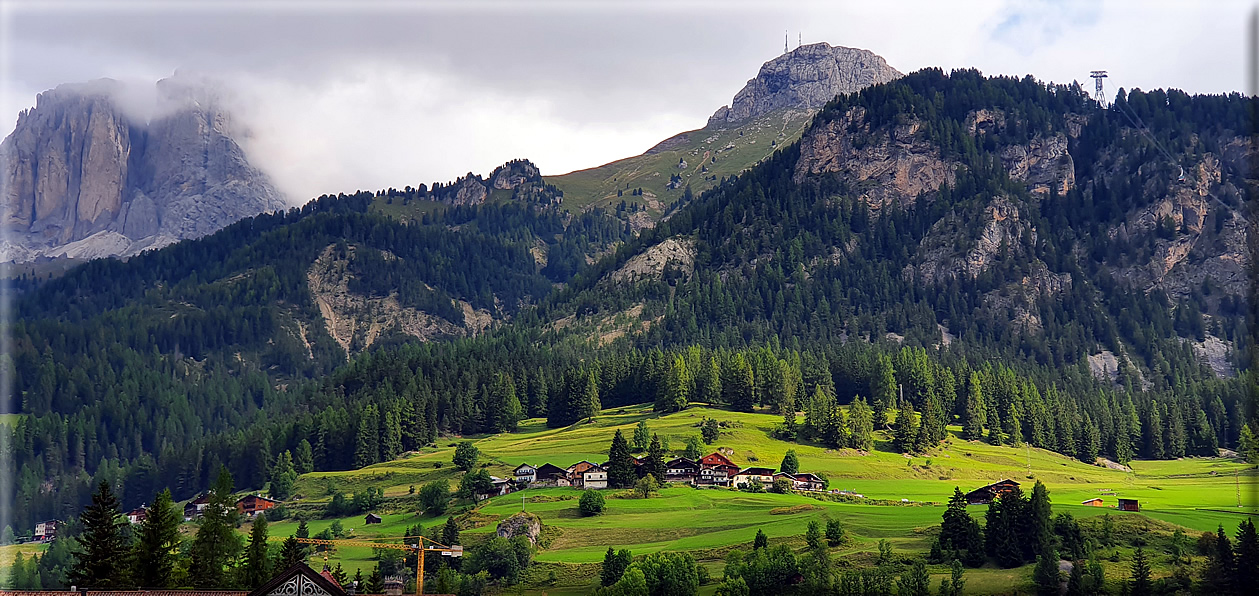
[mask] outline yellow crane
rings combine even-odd
[[[406,536],[403,540],[417,539],[418,542],[410,544],[373,542],[366,540],[302,538],[294,538],[299,543],[331,547],[346,546],[393,549],[418,552],[418,558],[416,578],[416,595],[421,596],[423,592],[423,573],[425,556],[425,552],[439,552],[443,556],[462,557],[464,548],[460,545],[446,546],[422,536]]]

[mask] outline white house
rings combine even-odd
[[[514,469],[514,478],[518,483],[527,484],[535,481],[537,471],[536,468],[528,464],[522,464]]]
[[[754,481],[766,486],[772,485],[773,480],[774,470],[769,468],[757,467],[751,467],[741,470],[733,476],[733,482],[736,487],[742,484],[750,484]]]
[[[590,489],[603,489],[608,487],[607,474],[606,468],[598,467],[586,469],[582,476],[582,482],[584,487]]]

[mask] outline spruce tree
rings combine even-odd
[[[610,586],[619,581],[629,566],[632,560],[632,556],[630,551],[626,549],[622,549],[619,551],[614,551],[612,547],[609,547],[601,567],[600,580],[602,586]]]
[[[290,536],[283,541],[279,555],[277,566],[278,571],[285,570],[297,563],[305,560],[306,556],[306,551],[302,544],[298,542],[295,536]]]
[[[962,438],[968,440],[977,440],[982,438],[984,427],[986,423],[986,412],[980,380],[978,373],[972,372],[969,377],[962,419],[963,425]]]
[[[77,586],[95,589],[114,589],[126,586],[128,582],[127,571],[129,549],[124,532],[126,521],[121,517],[120,504],[107,481],[101,481],[91,498],[91,504],[85,508],[80,518],[82,532],[78,540],[81,549],[73,553],[74,562],[69,572],[69,580]]]
[[[360,468],[380,462],[378,413],[375,405],[369,404],[363,410],[360,416],[355,445],[354,467]]]
[[[460,532],[458,523],[452,514],[446,521],[441,533],[441,541],[443,545],[450,546],[460,544]]]
[[[715,356],[712,356],[702,372],[702,385],[701,394],[698,400],[711,405],[717,405],[721,403],[722,387],[719,370],[719,366]]]
[[[753,549],[756,550],[760,549],[767,548],[768,544],[767,536],[764,533],[762,529],[758,529],[757,533],[754,539]]]
[[[902,452],[913,452],[917,443],[919,428],[916,414],[908,400],[901,400],[894,425],[893,434],[894,443],[897,449]]]
[[[915,562],[901,575],[897,582],[898,591],[897,592],[898,596],[931,596],[930,585],[930,577],[926,569],[925,563],[921,559],[913,561]]]
[[[1256,529],[1252,520],[1248,517],[1241,522],[1236,535],[1235,558],[1236,579],[1234,585],[1239,586],[1254,586],[1256,581],[1259,581],[1259,538],[1256,534]]]
[[[1030,529],[1032,546],[1040,551],[1050,546],[1053,539],[1052,522],[1052,508],[1047,488],[1041,481],[1037,480],[1034,486],[1027,508]]]
[[[1033,581],[1036,587],[1037,596],[1057,596],[1060,588],[1060,575],[1057,552],[1051,547],[1047,545],[1036,558],[1037,563],[1033,571]]]
[[[665,478],[667,470],[664,459],[664,452],[657,434],[653,434],[648,448],[648,452],[645,464],[646,468],[646,472],[657,478]]]
[[[752,368],[742,353],[736,353],[732,364],[730,378],[722,380],[722,385],[728,396],[727,401],[735,410],[743,412],[753,412],[755,401],[755,386]]]
[[[641,452],[647,449],[650,439],[650,432],[646,420],[640,420],[635,428],[633,440],[633,445],[634,451]]]
[[[299,475],[312,472],[314,471],[314,463],[312,447],[310,443],[307,439],[303,438],[299,443],[293,457],[293,461],[295,470]]]
[[[189,571],[191,583],[199,589],[223,589],[228,587],[227,567],[235,560],[241,548],[240,540],[235,530],[236,511],[232,497],[233,487],[232,477],[226,468],[222,467],[210,491],[207,505],[203,511],[201,522],[190,549],[191,559]]]
[[[793,475],[798,473],[799,467],[798,459],[794,449],[789,449],[781,463],[780,471],[784,473]]]
[[[869,452],[873,447],[873,414],[863,397],[859,396],[851,403],[849,410],[850,448]]]
[[[167,589],[175,587],[175,572],[180,554],[179,549],[181,542],[179,528],[181,513],[175,508],[169,488],[157,494],[152,505],[147,509],[145,519],[140,524],[135,555],[133,577],[138,587],[150,589]]]
[[[290,496],[298,475],[294,465],[293,459],[289,451],[284,450],[276,459],[271,471],[270,495],[275,499],[284,500]]]
[[[382,594],[384,590],[383,579],[379,563],[377,563],[368,577],[366,581],[364,593],[369,594]]]
[[[879,430],[887,426],[889,418],[888,410],[894,407],[897,401],[898,387],[895,376],[895,370],[889,357],[881,354],[878,358],[871,391],[871,402],[874,427]]]
[[[1151,573],[1149,564],[1142,547],[1138,547],[1134,554],[1131,571],[1131,579],[1129,583],[1128,592],[1129,596],[1150,596],[1152,593]]]
[[[628,444],[619,428],[615,433],[609,450],[608,479],[609,484],[615,488],[630,488],[637,478],[635,468]]]
[[[690,397],[689,393],[692,382],[691,376],[684,358],[680,355],[675,357],[660,393],[657,397],[654,409],[661,412],[677,412],[686,408]]]
[[[248,544],[245,550],[244,577],[244,587],[253,591],[271,578],[271,564],[268,553],[268,534],[267,523],[265,513],[256,514],[251,530]]]

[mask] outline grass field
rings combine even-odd
[[[1255,467],[1232,460],[1195,458],[1173,461],[1136,461],[1129,472],[1095,466],[1040,449],[1002,447],[960,440],[955,426],[950,440],[930,456],[909,458],[891,451],[883,436],[870,454],[782,442],[768,436],[779,417],[696,407],[660,418],[643,406],[604,411],[596,420],[560,429],[547,429],[542,419],[524,420],[518,432],[472,437],[491,473],[505,478],[518,463],[567,465],[580,460],[603,461],[613,432],[618,428],[631,437],[634,424],[643,419],[678,452],[706,415],[731,425],[709,449],[731,448],[735,464],[777,467],[788,448],[797,450],[802,471],[825,472],[833,489],[848,489],[890,504],[825,502],[802,495],[749,494],[735,491],[670,487],[648,500],[608,498],[607,513],[590,519],[577,515],[578,490],[566,488],[529,490],[492,499],[478,506],[464,535],[471,543],[493,532],[496,522],[520,510],[525,496],[525,509],[540,516],[552,535],[552,542],[539,553],[525,585],[552,594],[588,592],[597,576],[597,564],[608,546],[629,548],[637,555],[663,550],[691,552],[718,577],[726,551],[748,546],[759,528],[772,539],[803,547],[802,535],[808,521],[828,516],[843,521],[851,539],[833,552],[844,565],[872,561],[880,539],[887,539],[900,554],[925,554],[948,497],[956,485],[964,491],[1007,477],[1030,486],[1038,478],[1048,486],[1056,513],[1067,511],[1084,521],[1110,512],[1119,524],[1169,535],[1175,523],[1193,536],[1222,524],[1233,529],[1245,514],[1254,514]],[[351,492],[376,485],[395,500],[385,507],[384,524],[363,527],[363,517],[344,518],[341,524],[357,537],[399,537],[409,526],[443,524],[446,517],[420,517],[408,495],[410,488],[442,477],[457,485],[458,474],[450,464],[454,442],[446,439],[435,448],[355,471],[307,473],[298,480],[299,503],[318,505],[333,491]],[[1030,582],[1031,567],[1009,570],[993,568],[968,571],[968,592],[1000,593]],[[374,565],[370,548],[341,548],[328,559],[352,571]],[[1116,497],[1140,499],[1142,513],[1122,513],[1113,509]],[[1129,546],[1118,547],[1123,562],[1105,564],[1116,579],[1127,573]],[[290,520],[272,524],[272,536],[288,536],[297,525]],[[1080,501],[1101,495],[1111,508],[1085,507]],[[333,520],[313,520],[309,525],[313,534],[330,525]],[[773,509],[812,506],[796,513],[774,514]],[[550,586],[545,578],[554,570],[558,583]],[[1165,563],[1159,563],[1155,573],[1166,572]],[[982,520],[983,507],[972,512]],[[942,577],[945,568],[931,569]]]

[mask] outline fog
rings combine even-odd
[[[675,133],[700,127],[768,60],[782,53],[785,31],[790,45],[822,41],[872,50],[904,73],[930,66],[980,69],[989,74],[1031,75],[1056,82],[1086,81],[1090,69],[1109,69],[1108,95],[1120,87],[1175,87],[1205,94],[1243,89],[1246,17],[1254,5],[1248,2],[1009,2],[989,0],[963,3],[907,2],[890,3],[646,2],[425,3],[363,2],[6,3],[0,14],[0,135],[10,132],[20,110],[33,106],[37,93],[61,84],[110,77],[127,83],[121,97],[129,114],[157,115],[153,83],[178,69],[218,80],[227,93],[248,156],[296,203],[323,193],[451,180],[469,172],[484,173],[512,158],[530,158],[548,175],[594,166],[639,153]]]

